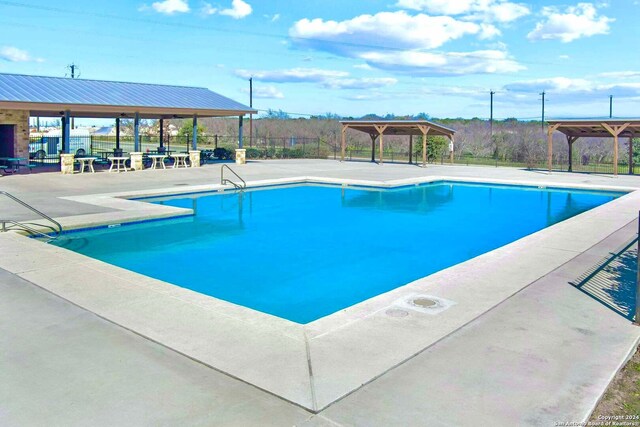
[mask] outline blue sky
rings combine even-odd
[[[254,108],[309,114],[335,113],[349,117],[372,113],[416,114],[423,111],[434,117],[489,117],[489,90],[495,91],[494,117],[540,118],[540,92],[546,91],[546,117],[608,116],[610,94],[614,95],[614,116],[640,116],[637,108],[640,97],[640,56],[636,47],[640,37],[640,1],[583,2],[483,0],[335,0],[313,1],[285,0],[116,0],[68,1],[0,0],[0,72],[61,76],[68,75],[67,64],[78,64],[81,78],[202,86],[248,104],[248,77],[254,76]]]

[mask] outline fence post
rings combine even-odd
[[[318,137],[317,140],[317,158],[320,158],[320,137]]]
[[[303,139],[303,146],[302,153],[302,157],[305,158],[305,143],[306,139]]]

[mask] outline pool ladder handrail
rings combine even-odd
[[[232,169],[227,165],[225,163],[221,168],[221,185],[225,185],[229,183],[233,185],[236,189],[242,190],[246,188],[247,186],[246,181],[241,177]],[[224,172],[225,168],[227,169],[236,177],[242,182],[242,185],[224,177]]]
[[[5,191],[0,191],[0,195],[2,195],[17,203],[38,215],[42,218],[52,223],[54,225],[39,224],[31,222],[19,222],[14,220],[4,219],[0,219],[0,232],[5,232],[15,228],[21,229],[28,232],[33,235],[38,235],[41,237],[45,237],[51,240],[56,239],[62,233],[63,229],[62,225],[49,216],[43,213],[20,199]],[[53,234],[43,232],[33,227],[35,225],[46,228],[51,230]],[[6,224],[10,224],[9,228]]]

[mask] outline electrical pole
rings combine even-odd
[[[252,117],[253,115],[254,114],[250,113],[250,121],[249,125],[250,139],[249,143],[250,142],[249,146],[252,147],[253,135]],[[249,87],[250,97],[250,107],[252,110],[253,106],[253,93],[252,76],[249,80],[249,84],[250,88]]]
[[[495,93],[495,92],[491,90],[490,93],[490,129],[491,139],[493,136],[493,97]]]
[[[541,123],[542,129],[544,132],[545,114],[545,96],[546,92],[543,90],[540,94],[542,98],[542,112],[541,117],[542,125]]]
[[[71,78],[74,79],[76,78],[76,70],[79,70],[79,68],[76,64],[72,63],[66,67],[69,69],[71,74]],[[71,129],[74,129],[75,127],[74,123],[74,119],[72,116],[71,121]],[[79,73],[78,76],[79,78]]]
[[[613,95],[610,95],[609,100],[610,100],[609,107],[609,118],[612,118],[612,109]]]

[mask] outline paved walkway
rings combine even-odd
[[[597,245],[511,297],[493,309],[372,382],[314,415],[267,393],[204,366],[89,313],[5,271],[0,269],[0,426],[55,425],[301,425],[305,426],[506,425],[550,426],[559,421],[583,421],[615,373],[640,340],[640,328],[567,283],[620,246],[637,231],[632,222]],[[36,202],[58,210],[57,215],[71,215],[79,209],[72,202],[60,203],[58,196],[93,193],[110,185],[109,191],[170,186],[170,182],[196,184],[219,180],[219,165],[172,175],[147,173],[85,176],[37,175],[0,178],[0,187]],[[345,164],[317,161],[277,161],[248,165],[241,173],[251,179],[303,175],[342,176],[364,179],[393,179],[430,174],[550,181],[549,175],[513,169],[435,166],[426,170],[402,165]],[[566,182],[583,182],[607,185],[639,186],[640,178],[556,174]]]

